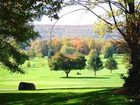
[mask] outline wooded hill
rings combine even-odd
[[[49,39],[51,31],[52,30],[52,32],[51,36],[54,37],[63,38],[61,37],[65,38],[69,38],[82,37],[96,38],[100,37],[95,33],[93,31],[93,25],[55,25],[53,29],[52,29],[52,25],[35,25],[34,28],[37,32],[38,31],[41,37],[41,38],[45,39]],[[112,35],[111,34],[108,34],[103,37],[109,39],[112,37]],[[113,33],[113,36],[115,36],[116,38],[116,32],[115,35]]]

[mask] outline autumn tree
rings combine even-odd
[[[88,42],[87,44],[85,39],[77,38],[73,38],[75,39],[70,39],[70,43],[72,47],[73,47],[79,52],[86,55],[90,52],[89,51]]]
[[[31,45],[29,51],[32,50],[30,51],[34,51],[35,55],[38,56],[40,54],[44,55],[42,56],[47,56],[48,54],[48,49],[49,51],[48,45],[48,41],[46,40],[34,40],[36,41],[32,41],[30,45]]]
[[[116,53],[119,54],[126,54],[130,53],[130,50],[127,43],[125,43],[127,42],[121,39],[118,40],[113,40],[112,42],[117,48],[117,49]]]
[[[140,83],[139,85],[140,77],[140,50],[139,52],[140,46],[140,42],[139,44],[140,38],[140,4],[139,0],[97,0],[99,1],[89,0],[84,2],[82,1],[72,0],[71,4],[77,4],[81,5],[91,12],[101,20],[104,21],[106,27],[102,27],[110,30],[113,29],[117,30],[121,36],[125,41],[127,43],[128,47],[130,50],[130,62],[132,65],[132,66],[128,71],[128,76],[126,77],[124,77],[124,86],[130,93],[135,94],[140,94]],[[96,13],[90,8],[95,8],[97,7],[103,10],[103,15],[102,15],[98,13],[100,12]],[[103,28],[102,30],[104,30]],[[106,28],[107,27],[109,28]]]
[[[62,42],[59,42],[61,41],[57,38],[53,38],[52,40],[48,42],[49,49],[50,47],[51,49],[52,50],[54,54],[60,51],[62,46]]]
[[[95,49],[97,55],[99,56],[101,53],[102,48],[104,44],[104,40],[99,39],[95,41],[94,49]]]
[[[86,41],[88,45],[88,47],[90,50],[94,49],[95,44],[95,40],[93,39],[87,39],[87,41]]]

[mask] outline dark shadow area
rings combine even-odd
[[[42,90],[76,90],[79,89],[77,90],[90,89],[111,89],[116,88],[114,87],[77,87],[75,88],[48,88],[40,89],[36,89],[37,91]],[[119,87],[115,87],[117,88],[119,88]]]
[[[25,105],[140,105],[140,101],[136,101],[132,99],[129,98],[131,97],[115,94],[114,95],[113,90],[109,90],[104,90],[92,92],[82,93],[67,93],[69,92],[61,93],[0,93],[0,105],[20,105],[18,104]]]
[[[124,75],[128,73],[113,73],[111,74],[115,74],[119,75],[124,74]]]
[[[110,79],[110,77],[106,77],[102,76],[104,77],[62,77],[60,78],[67,79]]]
[[[102,75],[105,77],[111,77],[115,75],[116,74],[111,73],[113,74],[107,75]]]

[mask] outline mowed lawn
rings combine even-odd
[[[114,94],[112,89],[116,88],[121,87],[123,83],[123,79],[120,79],[120,74],[126,74],[127,71],[121,61],[121,56],[115,56],[115,58],[118,62],[118,69],[114,70],[112,74],[110,74],[110,71],[104,68],[104,69],[97,72],[97,76],[94,76],[94,75],[93,71],[85,70],[78,70],[81,74],[82,75],[77,75],[77,71],[74,70],[70,72],[69,77],[70,78],[65,78],[65,73],[62,71],[50,71],[48,66],[47,63],[47,58],[37,58],[30,60],[31,67],[27,68],[27,62],[23,65],[22,66],[23,70],[26,72],[25,74],[11,73],[1,68],[0,71],[0,105],[67,105],[65,104],[74,105],[134,105],[138,104],[139,105],[135,100],[131,99],[128,97],[115,94]],[[33,91],[18,91],[18,85],[21,81],[34,83],[36,86],[37,90]]]
[[[47,58],[37,58],[35,59],[30,60],[30,65],[32,66],[28,68],[26,62],[22,67],[26,74],[10,73],[5,70],[2,70],[1,68],[0,75],[0,92],[3,90],[17,90],[17,89],[19,82],[23,81],[28,82],[33,82],[36,86],[37,89],[43,89],[62,88],[92,88],[99,89],[111,87],[118,87],[122,86],[123,82],[124,81],[120,79],[120,74],[122,74],[126,73],[126,70],[121,63],[120,61],[118,70],[114,70],[112,74],[110,74],[110,71],[106,69],[103,69],[97,72],[97,74],[95,77],[93,71],[87,70],[78,70],[81,74],[82,75],[77,75],[77,71],[75,70],[72,70],[69,75],[69,78],[65,78],[65,74],[64,71],[50,71],[50,70],[47,64]]]

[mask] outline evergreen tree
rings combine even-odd
[[[117,69],[117,62],[112,58],[111,58],[107,59],[107,61],[105,63],[105,67],[110,70],[110,73],[112,73],[112,70]]]
[[[103,63],[98,55],[94,54],[92,56],[91,54],[87,63],[87,68],[93,70],[94,72],[95,77],[96,75],[96,71],[101,70],[99,69],[103,68]]]

